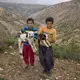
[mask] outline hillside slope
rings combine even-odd
[[[48,6],[43,5],[39,5],[33,4],[35,5],[31,4],[27,4],[15,3],[10,3],[0,2],[0,7],[2,7],[8,12],[10,12],[22,14],[22,15],[27,17],[28,16],[41,10],[45,8],[46,7]]]
[[[12,36],[16,34],[16,31],[20,30],[20,29],[25,23],[23,17],[22,18],[19,14],[15,14],[7,12],[3,12],[1,13],[0,14],[0,41],[6,40],[6,39],[11,37]]]
[[[57,43],[68,44],[72,42],[72,41],[76,41],[75,42],[80,44],[80,1],[76,0],[73,0],[73,1],[61,3],[56,5],[51,6],[47,8],[32,15],[29,17],[33,17],[36,21],[41,21],[39,22],[44,23],[45,22],[45,18],[49,16],[50,16],[54,17],[55,21],[55,24],[54,25],[57,31]]]

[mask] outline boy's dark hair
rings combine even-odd
[[[54,18],[52,17],[47,17],[45,22],[48,23],[46,22],[50,22],[54,23]]]
[[[32,23],[34,23],[34,19],[32,18],[28,18],[27,21],[28,24],[28,21],[32,21]]]
[[[28,36],[28,32],[25,32],[26,36],[27,38]]]

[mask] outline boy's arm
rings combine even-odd
[[[53,31],[53,36],[52,41],[49,42],[51,43],[55,43],[56,39],[56,30]]]
[[[56,39],[56,31],[55,29],[53,35],[53,39],[52,43],[55,43]]]
[[[38,31],[38,29],[39,28],[35,27],[33,29],[34,32]]]
[[[45,27],[41,27],[38,32],[38,34],[41,34],[43,32],[44,28]]]
[[[21,30],[23,33],[27,30],[28,30],[28,26],[24,26]]]
[[[38,28],[35,27],[34,30],[34,39],[36,40],[38,37]]]

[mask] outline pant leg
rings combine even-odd
[[[46,50],[46,60],[47,70],[49,71],[53,68],[54,64],[53,56],[53,52],[52,48],[50,48]]]
[[[46,64],[45,51],[46,51],[45,47],[40,45],[39,48],[39,57],[40,63],[44,69],[45,71],[47,69]]]
[[[25,64],[29,64],[28,58],[29,58],[28,52],[29,48],[28,46],[24,45],[23,48],[23,57]]]
[[[30,60],[30,64],[33,65],[34,65],[34,53],[31,46],[29,46],[28,52]]]

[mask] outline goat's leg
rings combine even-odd
[[[50,47],[49,46],[46,42],[45,40],[41,41],[43,42],[43,45],[44,43],[46,47]]]

